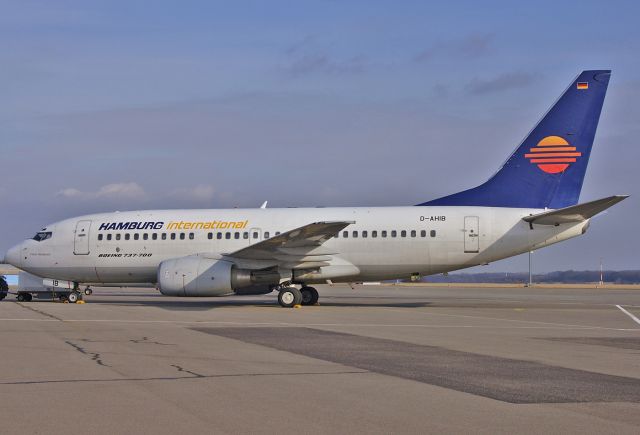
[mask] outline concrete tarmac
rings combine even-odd
[[[321,306],[280,309],[274,295],[195,299],[162,297],[155,290],[98,289],[81,305],[36,301],[18,304],[12,296],[0,303],[0,433],[10,433],[376,433],[640,433],[640,290],[621,289],[483,288],[389,286],[318,286]]]

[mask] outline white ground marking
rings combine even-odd
[[[507,322],[520,323],[532,324],[547,325],[557,327],[592,329],[597,329],[618,330],[618,328],[614,328],[595,326],[590,325],[568,324],[551,322],[547,322],[528,320],[522,320],[502,318],[492,317],[478,316],[455,314],[436,313],[416,310],[413,313],[431,316],[440,316],[458,318],[478,319],[487,320],[491,320]],[[403,312],[399,310],[390,308],[378,308],[384,310],[398,312]]]
[[[639,324],[640,324],[640,319],[625,309],[621,306],[620,305],[616,305],[617,308],[619,309],[628,316],[634,321]]]
[[[0,322],[4,321],[33,322],[76,323],[84,323],[157,324],[180,325],[207,325],[230,326],[265,327],[364,327],[368,328],[377,327],[404,328],[402,327],[417,328],[433,328],[450,329],[463,328],[486,329],[548,329],[571,330],[601,330],[624,331],[640,331],[638,328],[615,328],[594,326],[552,324],[536,326],[519,326],[511,325],[507,326],[485,325],[460,325],[390,324],[346,323],[302,323],[280,322],[244,322],[222,321],[195,320],[191,321],[185,320],[150,320],[106,319],[40,319],[18,318],[0,318]],[[544,323],[542,322],[529,322],[532,323]]]

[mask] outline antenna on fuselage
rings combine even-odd
[[[268,201],[264,201],[264,202],[260,207],[260,209],[266,209],[267,207]]]

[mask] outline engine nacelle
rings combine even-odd
[[[207,258],[196,255],[166,260],[160,263],[157,277],[159,290],[163,295],[174,296],[184,296],[201,297],[222,296],[234,293],[235,290],[251,286],[262,285],[266,287],[264,293],[269,291],[269,285],[278,283],[280,275],[276,272],[254,271],[237,269],[233,263],[224,260]]]

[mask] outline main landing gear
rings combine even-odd
[[[278,295],[278,301],[281,306],[286,308],[290,308],[301,305],[315,305],[318,303],[319,295],[316,289],[312,287],[304,286],[300,289],[292,286],[285,286],[280,289]]]

